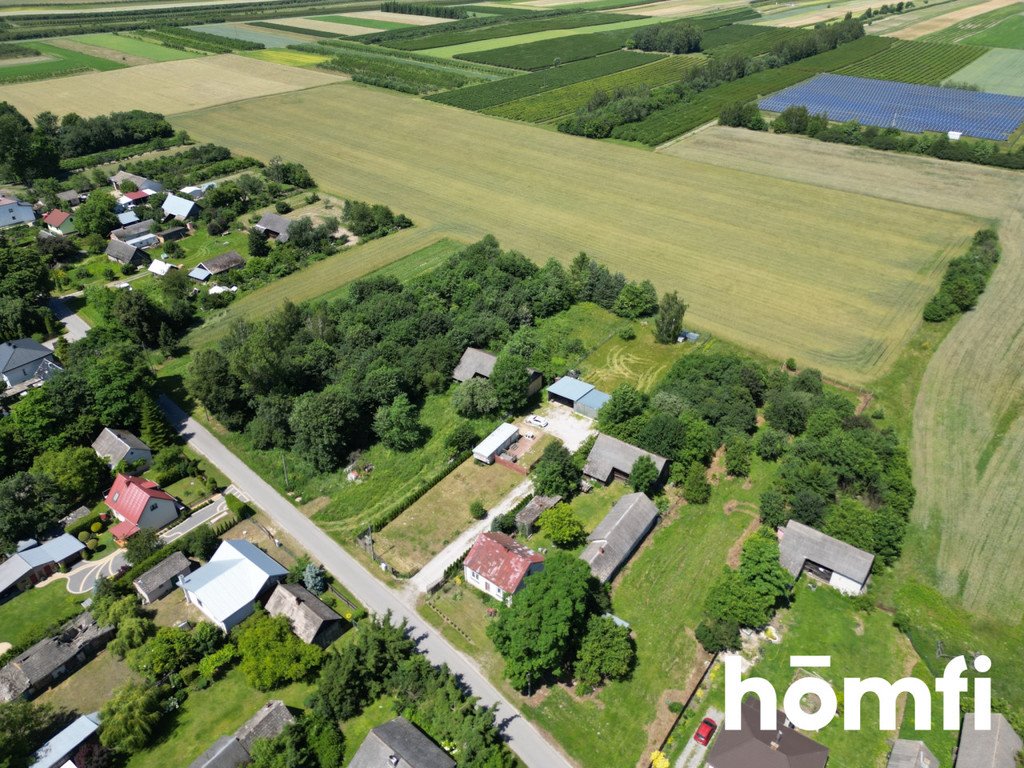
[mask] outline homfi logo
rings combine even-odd
[[[843,688],[843,721],[845,731],[862,730],[861,701],[867,694],[875,695],[879,703],[879,731],[897,730],[897,701],[905,693],[913,702],[915,731],[927,731],[932,729],[932,691],[923,680],[911,677],[892,682],[877,677],[867,678],[845,678]],[[828,681],[811,674],[796,680],[786,691],[782,701],[784,714],[796,729],[818,731],[830,724],[837,716],[839,706],[836,691]],[[725,730],[740,730],[742,700],[751,693],[760,700],[760,728],[765,731],[777,729],[778,695],[773,685],[766,679],[756,677],[742,678],[743,661],[739,656],[731,655],[724,658],[725,676]],[[948,663],[941,677],[935,680],[935,691],[942,695],[942,730],[953,731],[960,729],[961,696],[969,691],[970,683],[964,676],[969,666],[964,656],[957,656]],[[991,729],[991,679],[977,676],[973,681],[975,727],[983,732]],[[792,656],[790,662],[792,669],[826,669],[831,667],[831,656]],[[973,660],[973,670],[983,675],[991,670],[991,659],[981,654]],[[816,696],[821,705],[813,712],[805,711],[801,704],[808,695]]]

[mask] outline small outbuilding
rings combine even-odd
[[[93,441],[92,447],[99,457],[105,460],[112,469],[117,467],[119,463],[134,464],[141,461],[143,469],[152,463],[152,451],[144,442],[129,431],[107,427],[103,429],[97,438]]]
[[[644,455],[653,462],[659,476],[659,481],[663,477],[667,463],[667,459],[656,454],[649,452],[618,439],[604,434],[599,434],[596,439],[589,454],[583,470],[584,475],[604,484],[608,484],[614,479],[628,480],[636,460]]]
[[[979,730],[976,725],[976,714],[967,712],[964,716],[956,757],[955,768],[1017,768],[1017,756],[1024,748],[1024,743],[1003,714],[991,713],[991,728],[987,730]]]
[[[310,591],[300,584],[277,584],[266,605],[267,613],[272,616],[283,615],[289,619],[293,633],[307,644],[314,644],[325,648],[341,636],[343,628],[342,617]]]
[[[603,583],[609,582],[638,548],[657,522],[659,511],[651,499],[643,493],[632,493],[622,497],[588,537],[588,543],[580,556],[590,566],[592,574]]]
[[[245,260],[237,251],[231,250],[199,264],[189,273],[189,277],[203,282],[212,276],[216,276],[230,270],[245,267]]]
[[[791,519],[780,533],[780,563],[796,579],[802,572],[807,572],[845,594],[857,595],[863,592],[869,579],[874,559],[874,555]]]
[[[140,597],[143,604],[150,604],[170,593],[178,584],[180,579],[190,573],[192,564],[181,551],[177,551],[165,559],[133,581],[133,585]]]
[[[916,740],[898,739],[894,743],[887,762],[887,768],[939,768],[940,764],[936,757],[922,741]]]
[[[288,218],[276,213],[265,213],[259,221],[252,228],[265,234],[268,239],[272,239],[280,243],[286,243],[289,238],[288,231],[292,222]]]
[[[536,495],[520,510],[516,514],[515,518],[519,535],[526,537],[532,535],[535,526],[542,513],[559,503],[563,497],[559,496],[548,496]]]
[[[589,418],[596,419],[599,411],[610,398],[608,394],[596,389],[592,384],[570,376],[562,376],[547,388],[549,401],[570,407],[576,412]]]
[[[106,245],[105,254],[109,260],[125,265],[139,265],[145,262],[148,258],[147,254],[140,248],[134,245],[116,240],[112,240]]]
[[[473,449],[473,456],[476,460],[486,464],[493,464],[496,456],[502,453],[520,438],[520,433],[518,427],[509,423],[503,423]]]
[[[480,534],[464,560],[464,577],[467,583],[498,600],[507,600],[519,590],[528,576],[543,569],[544,557],[514,540],[508,535],[497,532],[485,532]]]
[[[172,263],[157,259],[152,261],[151,261],[147,268],[148,271],[156,276],[165,276],[172,270],[178,267]]]
[[[110,239],[119,241],[125,243],[134,242],[139,238],[150,234],[155,224],[154,219],[147,219],[112,230],[109,235]]]
[[[372,729],[362,743],[349,764],[349,768],[455,768],[456,763],[447,753],[404,717],[398,717]]]
[[[72,759],[77,751],[88,741],[94,737],[100,726],[100,717],[98,711],[87,715],[82,715],[44,744],[34,755],[31,768],[65,768],[76,765]]]

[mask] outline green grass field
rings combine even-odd
[[[992,27],[965,38],[962,42],[968,45],[984,46],[1002,48],[1024,49],[1024,14],[1018,14],[1002,21]]]
[[[35,50],[41,55],[50,57],[54,60],[33,63],[12,65],[0,69],[0,84],[42,80],[65,75],[71,75],[92,70],[104,71],[124,68],[123,64],[107,59],[101,58],[40,42],[25,42],[24,46]]]
[[[178,50],[153,42],[125,35],[110,33],[98,33],[73,37],[72,40],[147,59],[156,62],[195,58],[203,54],[190,51]]]
[[[171,121],[198,139],[228,145],[238,152],[267,160],[278,153],[308,164],[325,190],[340,196],[386,202],[424,227],[442,227],[464,239],[493,233],[505,244],[542,261],[553,256],[568,262],[580,249],[631,277],[652,279],[660,290],[680,290],[690,306],[688,319],[699,328],[783,360],[792,355],[843,380],[862,381],[885,369],[919,321],[919,311],[938,283],[944,261],[978,227],[966,217],[719,169],[605,143],[587,141],[346,83],[179,116]],[[308,284],[294,298],[310,297],[323,289],[308,269],[295,278]],[[375,250],[389,248],[389,238],[371,244],[380,265],[398,257]],[[346,132],[339,136],[333,116],[343,111],[348,117]],[[499,153],[467,153],[467,147],[502,147]],[[743,220],[758,221],[757,228],[736,227]],[[636,184],[644,187],[643,203],[637,204]],[[765,291],[783,300],[764,301]]]
[[[378,30],[399,29],[411,27],[415,25],[391,21],[339,15],[323,15],[307,17],[314,20],[325,21],[349,25],[360,26]]]
[[[1024,97],[1024,51],[1001,49],[993,49],[950,76],[949,81],[960,83],[969,83],[977,86],[984,91]]]
[[[26,641],[52,625],[76,615],[80,610],[80,603],[84,597],[70,594],[66,589],[67,582],[61,579],[41,588],[31,588],[0,605],[0,642],[8,642],[16,645]]]
[[[1015,3],[959,22],[941,30],[926,35],[923,39],[928,41],[952,43],[964,42],[969,37],[983,33],[1000,25],[1004,20],[1009,19],[1024,13],[1024,3]]]
[[[921,41],[898,41],[886,50],[854,64],[836,70],[838,74],[911,83],[937,85],[983,55],[986,48]]]

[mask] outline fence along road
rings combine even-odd
[[[488,682],[475,662],[455,648],[421,618],[415,608],[415,595],[405,596],[383,584],[219,441],[216,437],[165,396],[161,396],[159,403],[174,427],[190,447],[211,462],[308,553],[319,562],[369,609],[379,614],[390,611],[397,620],[407,620],[412,637],[419,641],[419,646],[436,665],[445,664],[460,677],[484,706],[496,705],[496,721],[509,741],[509,745],[528,768],[572,768],[573,764],[509,703],[493,685]]]

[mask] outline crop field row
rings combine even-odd
[[[977,221],[961,215],[722,169],[605,142],[589,141],[378,90],[340,83],[173,116],[172,123],[198,140],[226,144],[238,153],[264,159],[283,154],[314,169],[319,186],[332,195],[385,202],[423,227],[443,227],[463,240],[492,233],[504,244],[541,261],[553,256],[567,263],[580,249],[632,278],[651,279],[661,291],[680,290],[690,306],[688,318],[701,329],[782,359],[791,356],[849,383],[868,381],[891,363],[937,285],[944,261],[977,227]],[[499,152],[466,151],[477,146],[501,147]],[[338,115],[345,115],[345,131],[338,132]],[[756,219],[757,228],[735,226]],[[766,303],[765,295],[785,298]]]
[[[1024,13],[1024,3],[1018,3],[1000,8],[997,8],[986,13],[962,20],[944,29],[926,35],[923,39],[932,42],[957,43],[962,42],[974,35],[979,34],[996,27],[1005,20]]]
[[[658,54],[648,54],[630,51],[616,51],[608,54],[565,64],[522,75],[428,97],[433,101],[471,110],[480,110],[576,83],[593,79],[648,64],[661,58]]]
[[[153,61],[171,61],[196,57],[201,54],[190,51],[176,49],[128,35],[113,33],[97,33],[87,35],[75,36],[72,40]]]
[[[705,58],[700,53],[682,56],[674,56],[639,67],[578,83],[513,101],[483,110],[486,114],[535,123],[551,121],[572,113],[586,104],[597,91],[611,92],[620,88],[640,86],[655,88],[677,82],[685,71],[698,65]]]
[[[27,82],[91,71],[103,71],[121,69],[124,65],[118,62],[59,47],[47,43],[25,42],[24,46],[35,50],[39,55],[48,57],[52,60],[12,65],[0,68],[0,83],[9,83]]]
[[[472,14],[503,16],[519,16],[524,17],[536,13],[536,10],[529,8],[513,6],[467,5],[460,5],[461,8]]]
[[[734,55],[751,57],[761,55],[769,52],[778,44],[790,38],[804,34],[803,30],[781,27],[753,27],[749,25],[734,25],[723,30],[715,30],[705,35],[705,39],[702,45],[703,49],[716,56],[725,57]],[[760,34],[748,36],[742,39],[719,45],[714,45],[714,37],[718,32],[738,28],[751,28],[761,30]]]
[[[919,84],[937,85],[985,53],[986,48],[920,41],[898,41],[883,52],[838,70],[838,74]]]
[[[381,30],[410,28],[415,25],[392,21],[376,19],[368,19],[359,17],[338,15],[322,15],[307,17],[313,20],[324,21],[338,24],[358,26]]]
[[[750,38],[766,34],[770,28],[763,27],[746,24],[733,24],[702,32],[701,48],[706,50],[740,42]]]
[[[506,23],[496,24],[473,29],[453,30],[420,36],[410,39],[382,41],[383,45],[403,50],[423,50],[480,41],[514,36],[550,30],[579,28],[628,21],[635,21],[636,17],[619,14],[595,13],[583,13],[522,20],[512,20]]]
[[[688,101],[678,103],[653,113],[643,121],[621,125],[613,131],[613,137],[655,146],[715,119],[725,105],[738,101],[751,101],[802,81],[820,72],[829,72],[875,55],[894,43],[891,39],[867,36],[828,52],[811,57],[780,68],[767,70],[721,85],[698,94]]]

